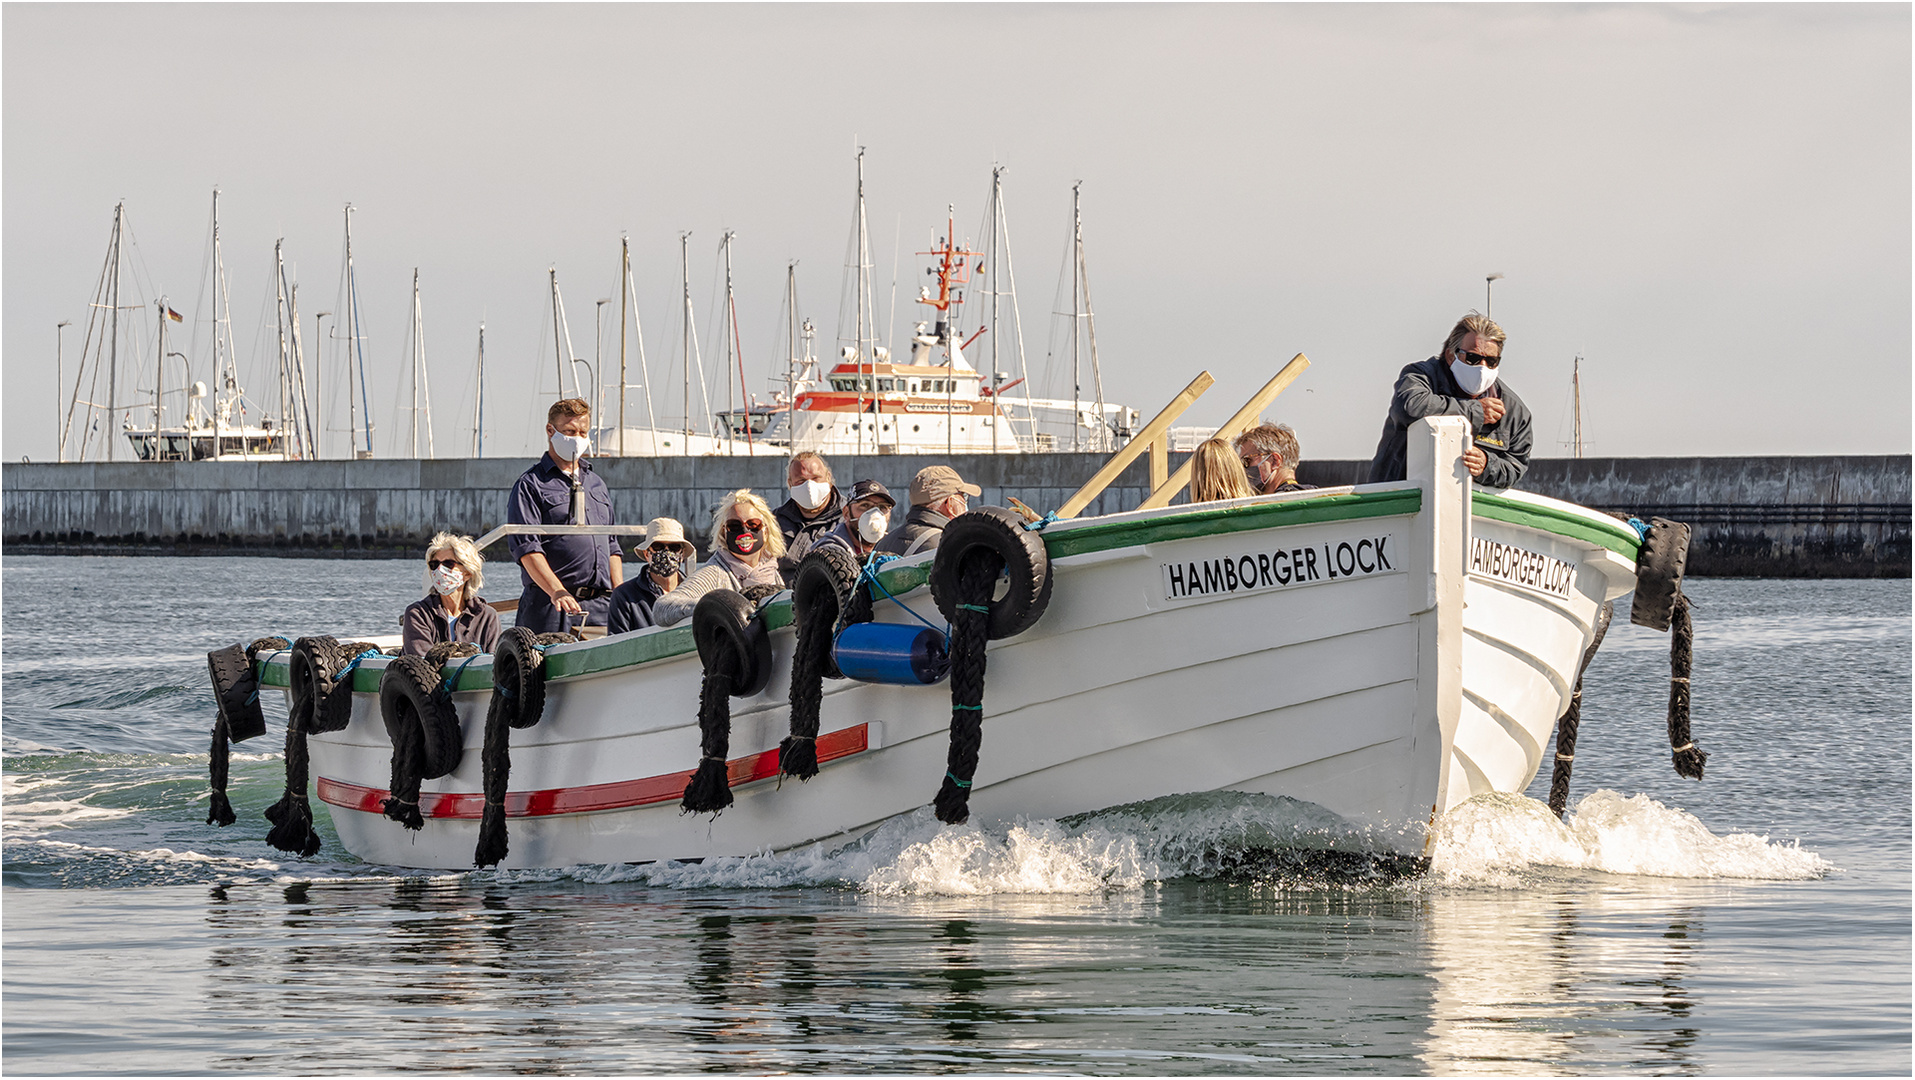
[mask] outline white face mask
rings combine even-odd
[[[466,580],[463,571],[455,567],[440,567],[431,570],[432,585],[434,592],[441,596],[453,594],[461,588]]]
[[[1451,360],[1450,369],[1459,386],[1471,396],[1480,396],[1496,383],[1497,371],[1486,366],[1467,364],[1460,360]]]
[[[590,445],[589,437],[568,435],[557,431],[549,438],[554,453],[561,461],[574,462],[586,453]]]
[[[883,508],[873,508],[868,510],[858,518],[857,526],[860,537],[867,543],[876,543],[884,537],[888,528],[888,514]]]
[[[825,481],[815,480],[808,480],[790,486],[789,490],[792,498],[806,511],[814,511],[826,504],[831,490],[831,485]]]

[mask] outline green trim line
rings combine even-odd
[[[1421,509],[1421,489],[1413,488],[1392,491],[1331,495],[1274,503],[1210,509],[1144,520],[1091,525],[1044,535],[1049,556],[1059,558],[1165,541],[1305,524],[1415,514]]]
[[[1533,505],[1486,492],[1474,492],[1471,511],[1475,516],[1531,528],[1572,539],[1594,544],[1615,552],[1633,561],[1638,557],[1640,541],[1633,528],[1619,521],[1609,526],[1551,507]]]

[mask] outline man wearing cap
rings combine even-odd
[[[683,578],[683,570],[695,554],[695,549],[685,538],[682,525],[674,519],[661,517],[652,520],[647,526],[646,535],[632,552],[644,569],[612,592],[607,633],[619,634],[656,625],[653,615],[653,606],[659,597],[678,587]]]
[[[835,545],[846,548],[861,560],[871,553],[877,542],[883,539],[889,527],[890,514],[895,507],[895,501],[886,487],[876,480],[864,479],[856,482],[837,526],[817,540],[813,547]]]
[[[965,483],[954,469],[948,466],[936,465],[921,469],[911,481],[909,492],[911,507],[902,525],[874,546],[877,553],[909,556],[937,546],[944,528],[951,519],[966,512],[968,508],[967,496],[982,496],[979,486]]]
[[[521,568],[522,592],[514,623],[538,633],[565,630],[568,619],[583,617],[582,624],[605,625],[611,594],[623,581],[621,548],[613,536],[573,535],[511,535],[507,547]],[[590,404],[579,398],[566,398],[551,405],[545,430],[549,445],[544,455],[518,479],[507,503],[507,522],[514,524],[613,524],[609,489],[586,460],[590,444]]]

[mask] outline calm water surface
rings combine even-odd
[[[1700,785],[1673,774],[1662,729],[1668,637],[1619,624],[1591,669],[1569,828],[1543,810],[1547,775],[1527,794],[1474,801],[1444,820],[1431,872],[1405,881],[1281,870],[1297,806],[1226,795],[1077,819],[942,829],[920,816],[895,822],[858,847],[685,867],[580,867],[548,872],[421,874],[362,864],[340,850],[322,814],[325,850],[304,862],[270,849],[260,813],[279,794],[278,731],[239,747],[231,788],[239,825],[205,826],[206,649],[263,634],[378,629],[417,593],[414,563],[11,557],[1,562],[4,902],[0,1064],[11,1073],[695,1072],[1496,1073],[1908,1073],[1910,1069],[1910,583],[1696,581],[1695,734],[1712,756]]]

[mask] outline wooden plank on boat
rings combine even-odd
[[[1058,518],[1073,518],[1078,514],[1122,473],[1125,468],[1159,439],[1166,438],[1169,426],[1215,382],[1207,370],[1201,372],[1119,451],[1112,455],[1098,472],[1056,511]]]
[[[1300,352],[1217,430],[1215,437],[1228,440],[1253,426],[1257,418],[1272,401],[1311,365],[1306,356]],[[1158,509],[1169,505],[1170,499],[1187,486],[1192,475],[1192,456],[1165,482],[1157,483],[1153,474],[1153,491],[1136,509]]]

